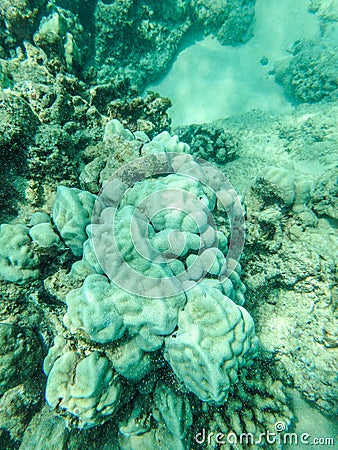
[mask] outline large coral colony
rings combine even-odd
[[[2,255],[2,274],[9,281],[22,284],[39,278],[39,248],[52,249],[63,244],[78,258],[63,281],[66,285],[81,284],[79,288],[69,290],[65,298],[67,310],[62,322],[70,333],[63,331],[56,338],[44,362],[44,370],[47,375],[46,401],[80,428],[87,428],[105,421],[135,395],[138,385],[151,376],[156,398],[163,403],[170,391],[174,402],[184,401],[187,427],[191,424],[189,400],[169,390],[173,388],[160,377],[157,383],[154,371],[165,367],[167,361],[186,391],[194,392],[201,400],[221,404],[226,401],[231,384],[236,382],[238,368],[249,364],[256,352],[257,343],[252,319],[243,307],[245,290],[240,278],[240,266],[233,260],[226,262],[227,236],[216,228],[217,214],[211,221],[210,212],[227,213],[234,225],[243,214],[234,190],[218,170],[202,160],[195,160],[189,153],[189,147],[165,131],[150,141],[145,133],[137,132],[133,135],[115,119],[106,124],[106,136],[130,143],[136,152],[142,145],[142,155],[148,155],[124,166],[105,185],[97,198],[90,192],[64,186],[58,188],[52,215],[56,231],[45,213],[33,213],[30,225],[3,225],[1,229]],[[241,224],[239,220],[234,255],[241,252]],[[171,439],[182,439],[186,432],[176,435],[176,429]],[[136,180],[130,187],[130,179]]]
[[[328,13],[321,0],[309,2],[320,20],[322,35],[318,42],[299,42],[292,57],[276,65],[276,78],[296,102],[314,103],[293,117],[247,116],[223,124],[195,125],[172,130],[167,112],[171,102],[150,91],[142,97],[138,92],[167,70],[189,33],[214,34],[223,45],[245,44],[252,35],[255,0],[139,2],[133,1],[4,0],[0,2],[0,165],[1,178],[0,279],[0,449],[25,449],[206,449],[279,448],[281,442],[255,442],[267,432],[291,431],[295,421],[290,392],[295,388],[327,416],[336,413],[334,374],[336,341],[334,325],[335,255],[329,242],[336,242],[337,206],[337,168],[330,159],[336,139],[337,57],[330,46],[338,17]],[[327,171],[307,177],[293,169],[306,158],[302,152],[307,144]],[[229,172],[241,190],[241,199],[225,175]],[[255,146],[257,139],[260,147],[254,157],[246,148]],[[303,70],[307,62],[315,69],[304,78]],[[270,154],[269,139],[278,149]],[[252,182],[237,181],[255,175]],[[315,108],[320,100],[325,112]]]

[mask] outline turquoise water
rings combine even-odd
[[[149,450],[333,448],[337,448],[337,262],[338,27],[338,7],[334,0],[255,0],[147,1],[77,0],[0,2],[0,258],[0,450],[55,449]]]
[[[292,113],[294,103],[285,97],[282,87],[276,84],[273,69],[277,61],[288,57],[290,49],[295,41],[302,39],[317,39],[320,33],[318,21],[314,15],[308,12],[308,1],[294,2],[290,1],[278,2],[269,2],[262,0],[256,2],[253,36],[244,46],[223,46],[212,36],[202,39],[184,49],[178,56],[169,72],[163,80],[151,86],[152,89],[174,100],[170,113],[174,125],[208,122],[251,111],[256,109],[274,113]]]

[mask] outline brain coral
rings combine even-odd
[[[39,257],[34,253],[31,245],[32,241],[29,235],[29,228],[20,224],[2,224],[0,227],[0,275],[7,280],[18,284],[22,284],[37,279],[40,273],[39,266]]]
[[[91,224],[88,219],[94,196],[86,192],[67,188],[59,189],[54,210],[54,220],[65,243],[80,260],[74,263],[70,275],[83,284],[66,295],[67,312],[64,317],[65,334],[57,338],[45,361],[45,371],[48,376],[46,398],[50,406],[81,428],[88,428],[104,421],[123,406],[125,400],[144,388],[144,381],[150,377],[158,380],[158,369],[171,374],[184,392],[190,391],[204,402],[225,403],[230,387],[237,381],[239,368],[250,364],[257,351],[253,320],[243,306],[245,289],[240,279],[240,267],[237,261],[242,250],[244,229],[242,208],[235,192],[222,173],[208,163],[189,154],[189,147],[167,133],[162,133],[140,147],[142,157],[121,167],[108,180],[92,205]],[[177,431],[184,425],[167,416],[157,392],[158,407],[166,425],[175,440],[185,439],[185,431]],[[189,427],[189,403],[161,385],[162,398],[174,398],[186,412],[186,419]],[[111,131],[129,141],[136,139],[115,121]],[[83,376],[86,371],[92,375],[90,384]],[[147,392],[153,392],[154,382]]]

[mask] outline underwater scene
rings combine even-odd
[[[338,0],[20,0],[0,0],[0,337],[0,450],[145,450],[338,449],[338,280]]]

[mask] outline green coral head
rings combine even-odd
[[[104,272],[114,284],[134,295],[151,298],[162,298],[171,297],[184,292],[205,277],[216,279],[221,283],[230,276],[236,267],[244,245],[244,219],[242,207],[235,191],[222,172],[207,162],[186,153],[167,152],[164,147],[164,152],[143,156],[125,165],[114,173],[103,187],[95,202],[90,233],[94,250],[98,261]],[[224,244],[228,239],[218,228],[219,216],[228,217],[230,241],[225,255]],[[221,251],[218,241],[222,240]]]

